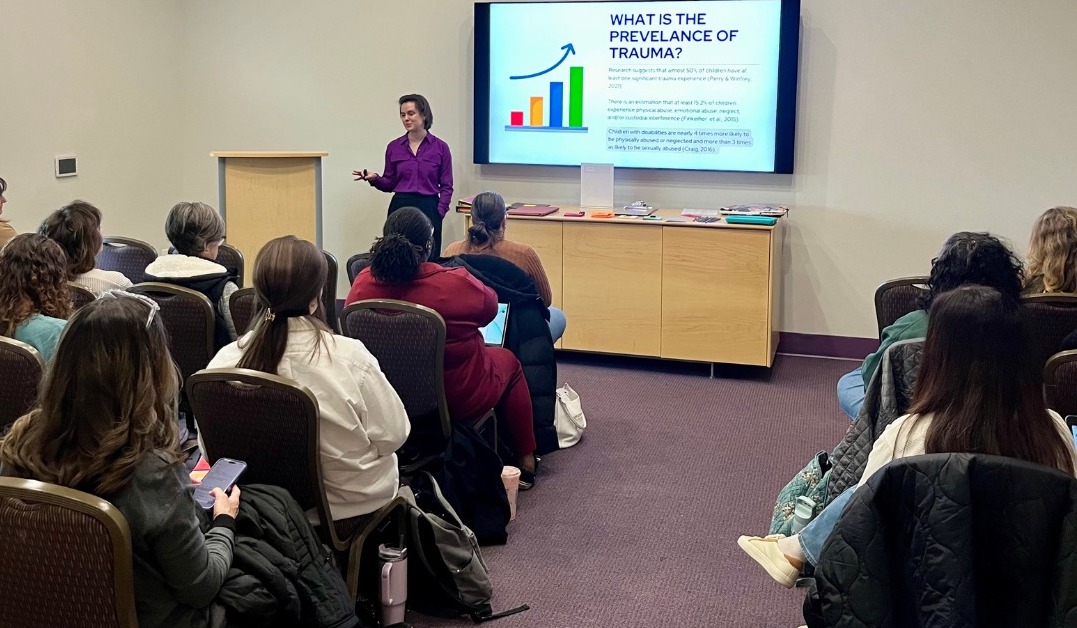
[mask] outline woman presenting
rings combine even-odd
[[[405,135],[390,141],[386,148],[384,174],[363,170],[352,171],[357,180],[365,180],[378,190],[394,193],[388,209],[389,216],[401,207],[417,207],[428,217],[433,227],[434,244],[430,257],[439,257],[442,250],[442,221],[449,209],[453,188],[452,162],[449,148],[446,143],[429,132],[433,122],[432,110],[426,98],[418,94],[408,94],[399,99],[400,118],[406,131]]]

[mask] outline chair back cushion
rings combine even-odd
[[[91,495],[34,481],[0,477],[0,612],[4,626],[85,626],[116,627],[137,626],[134,609],[130,531],[121,513],[106,502]]]
[[[96,299],[96,295],[91,291],[83,287],[72,284],[68,285],[72,298],[73,309],[77,311],[77,310]]]
[[[1045,368],[1044,377],[1045,391],[1049,408],[1054,410],[1064,417],[1068,415],[1077,415],[1077,350],[1071,350],[1057,353],[1049,359]]]
[[[236,333],[240,336],[247,331],[258,309],[256,293],[253,288],[242,288],[233,292],[229,298],[229,310]]]
[[[171,353],[179,368],[184,381],[195,372],[206,367],[215,353],[215,319],[214,308],[207,297],[197,291],[170,284],[150,282],[135,285],[127,290],[142,294],[156,301],[160,307],[160,315],[168,333]]]
[[[874,297],[877,321],[880,336],[885,328],[891,325],[901,317],[920,308],[923,300],[929,292],[927,285],[928,277],[922,276],[897,279],[886,282],[878,287]]]
[[[359,253],[350,257],[347,262],[347,271],[349,279],[349,284],[354,284],[356,278],[361,271],[369,265],[370,255],[369,253]]]
[[[235,278],[235,282],[238,287],[242,288],[244,279],[244,258],[239,249],[229,244],[225,243],[219,246],[217,257],[215,261],[226,268],[229,274]]]
[[[337,290],[338,264],[335,256],[327,251],[322,250],[323,254],[327,262],[328,270],[325,286],[322,293],[323,305],[325,311],[326,321],[330,328],[335,333],[341,333],[339,318],[337,310]]]
[[[223,457],[241,460],[248,464],[242,479],[242,484],[266,484],[284,487],[304,509],[326,507],[320,472],[318,407],[312,392],[290,380],[248,369],[207,369],[195,374],[187,383],[187,392],[197,420],[207,459],[211,462]]]
[[[1077,294],[1040,294],[1022,297],[1022,316],[1024,323],[1027,343],[1032,356],[1038,366],[1043,369],[1051,356],[1060,350],[1064,338],[1072,332],[1077,331]]]
[[[131,238],[111,237],[104,239],[102,250],[96,255],[96,267],[105,270],[117,271],[123,274],[133,283],[138,283],[144,280],[146,267],[158,257],[157,252],[151,245],[145,242]]]
[[[411,303],[382,299],[355,302],[345,309],[341,320],[344,335],[360,340],[376,358],[382,371],[401,399],[411,423],[411,433],[400,454],[401,465],[417,457],[443,452],[447,444],[442,417],[443,411],[447,415],[444,393],[443,367],[446,330],[444,320],[431,309]]]
[[[18,418],[31,410],[35,405],[44,369],[44,363],[39,353],[29,345],[10,338],[0,337],[0,382],[4,382],[0,387],[0,436]]]

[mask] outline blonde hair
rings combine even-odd
[[[1065,206],[1057,206],[1047,210],[1035,221],[1030,241],[1027,264],[1026,287],[1042,281],[1042,292],[1077,292],[1077,208]]]

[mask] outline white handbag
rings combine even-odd
[[[556,390],[555,427],[558,435],[559,447],[563,449],[568,448],[578,443],[581,439],[586,426],[586,420],[579,396],[570,385],[566,384]]]

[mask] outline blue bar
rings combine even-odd
[[[563,82],[550,82],[549,110],[549,126],[552,128],[558,128],[563,126]]]

